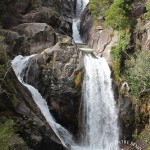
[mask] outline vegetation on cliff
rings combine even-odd
[[[149,21],[150,19],[150,0],[148,0],[146,4],[146,8],[147,12],[146,11],[145,16]]]
[[[132,0],[115,0],[111,6],[110,4],[110,7],[106,10],[105,15],[105,20],[106,24],[110,26],[114,29],[118,30],[122,30],[128,28],[129,28],[130,24],[130,21],[129,16],[130,18]]]
[[[126,68],[127,66],[126,73],[126,79],[129,84],[129,85],[132,90],[131,89],[131,94],[138,98],[139,98],[141,93],[145,91],[143,90],[150,89],[150,84],[149,79],[150,73],[149,75],[150,63],[150,53],[147,51],[140,51],[131,56],[129,60],[126,61]]]
[[[102,0],[90,0],[90,4],[89,8],[90,6],[90,10],[94,16],[95,20],[96,18],[97,20],[100,15],[104,15],[106,10],[108,9],[110,5],[113,1],[114,0],[104,0],[106,1]]]

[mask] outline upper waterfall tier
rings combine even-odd
[[[80,16],[85,8],[89,1],[90,0],[77,0],[76,7],[75,18],[73,20],[72,31],[73,29],[73,36],[72,34],[75,43],[79,44],[83,43],[83,42],[80,35]]]

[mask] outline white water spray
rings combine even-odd
[[[23,78],[25,74],[24,72],[25,70],[28,66],[30,58],[34,56],[34,55],[29,56],[25,57],[24,57],[20,55],[16,57],[15,57],[13,61],[12,62],[12,67],[15,72],[16,75],[21,83],[28,88],[29,91],[31,92],[33,99],[37,105],[52,129],[60,140],[62,144],[66,147],[69,145],[73,144],[73,142],[71,134],[64,128],[59,124],[55,122],[55,120],[50,113],[49,110],[48,106],[45,99],[44,99],[38,91],[37,89],[36,89],[32,86],[28,84],[23,81]]]

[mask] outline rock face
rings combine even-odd
[[[135,121],[134,123],[135,119],[135,111],[133,105],[133,104],[130,97],[129,96],[125,96],[121,95],[123,96],[120,95],[118,100],[119,114],[119,121],[120,131],[120,135],[121,139],[125,139],[129,141],[133,140],[132,139],[132,136],[135,130],[135,123],[134,125]]]
[[[110,66],[111,64],[112,66],[112,58],[110,52],[112,47],[116,45],[118,39],[117,37],[117,33],[110,28],[108,28],[100,26],[95,25],[94,20],[93,22],[93,17],[90,13],[90,11],[86,8],[81,17],[81,34],[84,42],[91,48],[95,49],[98,56],[102,56],[106,59]]]
[[[57,148],[62,150],[64,149],[60,142],[60,141],[55,135],[53,131],[44,118],[39,109],[35,104],[29,91],[20,83],[12,70],[7,68],[3,68],[7,70],[0,70],[0,73],[5,72],[7,72],[7,75],[4,80],[3,84],[1,84],[0,101],[0,109],[2,114],[7,114],[7,116],[12,117],[16,122],[18,127],[18,131],[22,137],[26,142],[30,148],[35,149],[47,149],[48,148],[53,149]],[[0,61],[0,63],[4,65],[5,65],[5,60],[1,56]],[[47,148],[46,147],[47,144]]]
[[[139,45],[139,47],[140,45],[143,50],[150,50],[150,22],[146,23],[143,27],[142,25],[142,29],[140,26],[140,28],[137,35],[137,42]],[[140,19],[138,24],[139,26],[140,24]]]
[[[73,74],[77,67],[78,56],[79,58],[78,52],[75,47],[70,43],[65,43],[61,42],[63,43],[57,43],[54,47],[50,48],[47,49],[40,54],[33,57],[30,61],[29,67],[27,68],[26,77],[26,81],[30,84],[37,88],[39,91],[47,101],[48,104],[50,108],[50,110],[53,115],[58,123],[59,123],[71,131],[72,133],[77,134],[78,128],[78,117],[77,119],[79,100],[80,102],[80,93],[77,88],[76,90],[75,88],[74,77],[75,79],[74,74]],[[65,37],[64,40],[68,39],[69,41],[69,37]]]

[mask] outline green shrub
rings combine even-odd
[[[130,42],[130,36],[129,31],[125,30],[122,30],[118,31],[118,41],[116,46],[114,47],[112,47],[111,52],[113,59],[113,73],[116,80],[118,80],[121,72],[121,67],[123,63],[123,57],[126,50]]]
[[[100,16],[104,16],[105,12],[109,7],[110,5],[113,1],[114,0],[104,0],[106,1],[102,0],[90,0],[90,4],[89,7],[91,12],[94,16],[95,20],[96,19]]]
[[[145,16],[149,21],[150,19],[150,0],[148,0],[146,4],[146,8],[147,12],[146,11]]]
[[[130,11],[131,13],[131,8],[132,0],[115,0],[113,4],[106,10],[105,17],[106,23],[107,25],[112,27],[113,29],[120,30],[124,29],[129,28],[130,24],[129,17]]]
[[[150,88],[150,72],[149,74],[150,68],[150,53],[147,51],[141,51],[137,53],[136,52],[135,56],[131,56],[130,60],[126,61],[126,68],[127,66],[126,75],[126,79],[131,89],[131,94],[137,98],[139,98],[140,94],[140,93],[142,90]]]

